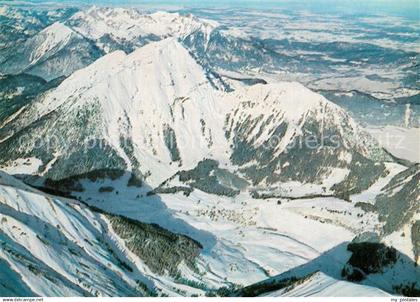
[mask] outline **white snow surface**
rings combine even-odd
[[[352,227],[364,221],[367,229],[376,222],[372,218],[355,215],[359,210],[347,202],[338,200],[305,200],[278,204],[276,200],[255,200],[244,194],[235,199],[208,194],[196,190],[187,198],[181,194],[164,194],[161,199],[157,197],[134,198],[139,188],[126,189],[117,196],[113,193],[98,193],[98,188],[107,184],[107,180],[80,194],[92,197],[92,203],[108,211],[150,223],[157,223],[173,232],[185,234],[202,243],[204,248],[197,263],[200,274],[192,272],[185,266],[180,266],[181,271],[188,279],[204,283],[211,287],[223,286],[227,280],[239,284],[248,285],[285,272],[318,257],[328,250],[353,238],[357,230]],[[199,290],[176,282],[170,278],[153,274],[139,258],[126,249],[123,242],[113,231],[105,217],[74,200],[59,198],[42,193],[1,172],[0,177],[0,217],[2,228],[2,240],[11,248],[0,251],[0,257],[20,279],[19,284],[28,286],[33,293],[41,295],[131,295],[136,279],[153,286],[170,295],[178,295],[177,289],[183,290],[187,295],[204,293]],[[115,255],[136,269],[131,273],[119,266]],[[25,256],[25,262],[10,251],[14,249]],[[338,266],[348,258],[344,253],[337,261]],[[117,200],[126,200],[123,208]],[[34,274],[40,266],[42,273]],[[333,292],[324,292],[327,296]]]
[[[248,285],[285,272],[319,257],[327,251],[347,241],[351,241],[359,232],[375,230],[378,222],[374,214],[367,214],[353,204],[336,198],[320,198],[289,201],[283,199],[280,205],[277,199],[255,200],[245,192],[234,198],[214,195],[195,190],[187,197],[181,193],[173,194],[162,194],[158,196],[146,196],[147,190],[125,187],[127,178],[116,181],[105,180],[85,186],[87,190],[76,195],[83,199],[90,198],[90,203],[105,210],[149,223],[156,223],[172,232],[184,234],[200,242],[204,248],[200,257],[202,261],[198,265],[206,281],[212,284],[220,284],[220,280],[226,277],[229,281],[239,284]],[[100,186],[114,186],[120,193],[98,193]],[[347,260],[348,255],[343,253],[334,265],[341,267]],[[119,200],[124,200],[124,208],[120,204]]]
[[[264,294],[265,297],[285,297],[283,296],[292,297],[386,297],[391,295],[377,288],[369,286],[357,284],[345,281],[335,279],[321,272],[318,272],[303,281],[303,283],[283,289]]]
[[[48,296],[65,295],[69,296],[90,295],[115,295],[119,293],[132,294],[133,292],[127,285],[129,279],[125,272],[114,263],[110,254],[105,245],[101,245],[97,239],[102,231],[100,217],[78,204],[47,196],[25,186],[2,172],[0,180],[0,196],[1,238],[8,248],[1,249],[0,258],[8,263],[11,269],[21,277],[21,281],[29,286],[32,292],[37,295]],[[83,283],[79,284],[78,278],[83,278]],[[121,275],[120,281],[115,277]]]
[[[72,28],[84,36],[93,40],[97,40],[106,35],[108,35],[119,40],[125,40],[130,41],[134,39],[153,35],[161,38],[170,37],[183,38],[197,31],[202,31],[205,35],[209,35],[212,30],[218,26],[217,22],[208,20],[198,19],[191,15],[182,16],[178,13],[172,13],[160,11],[150,14],[146,14],[134,9],[114,8],[99,7],[93,6],[87,10],[78,12],[69,19],[72,24]]]
[[[176,143],[181,155],[182,165],[190,169],[201,159],[212,153],[223,155],[228,148],[222,127],[211,127],[219,124],[230,105],[224,102],[221,94],[211,86],[201,66],[196,63],[185,48],[172,37],[162,41],[149,44],[127,55],[122,51],[116,51],[101,58],[89,66],[76,72],[50,93],[40,102],[34,105],[37,114],[45,115],[61,106],[67,108],[71,112],[86,104],[95,104],[99,101],[103,128],[99,130],[131,167],[127,158],[120,146],[120,137],[131,137],[136,147],[136,155],[145,171],[150,170],[155,172],[150,179],[152,185],[156,185],[176,172],[176,167],[170,167],[171,157],[164,140],[164,131],[170,127],[176,134]],[[201,129],[203,121],[210,129],[203,134]],[[74,117],[70,114],[63,119]],[[214,144],[209,144],[210,139]]]
[[[396,157],[410,161],[414,163],[420,163],[420,128],[409,128],[393,126],[386,126],[382,127],[370,127],[366,130],[374,137],[378,140],[381,145]]]
[[[38,41],[38,44],[31,54],[30,60],[31,64],[29,66],[34,64],[47,55],[51,55],[53,51],[57,52],[64,47],[65,47],[71,38],[71,34],[76,35],[70,28],[59,22],[55,22],[37,34],[37,36],[33,39],[28,39],[27,45],[31,45],[32,41]],[[42,40],[37,38],[42,37]]]

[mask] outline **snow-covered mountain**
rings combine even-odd
[[[225,92],[217,87],[219,83],[212,75],[195,62],[186,49],[174,39],[170,38],[159,42],[152,43],[127,55],[120,50],[105,56],[86,68],[76,72],[57,87],[28,106],[17,116],[2,127],[0,147],[4,155],[2,164],[7,165],[19,158],[35,158],[39,161],[38,174],[56,180],[105,168],[131,171],[140,175],[149,175],[148,183],[154,187],[181,170],[192,170],[202,159],[209,158],[238,171],[255,186],[264,185],[266,189],[273,184],[288,183],[293,187],[296,182],[314,184],[313,194],[332,191],[339,193],[344,190],[358,192],[366,188],[386,170],[381,161],[387,158],[369,135],[361,130],[357,125],[342,109],[298,84],[286,83],[267,85],[260,84],[230,92]],[[31,147],[39,137],[54,138],[55,142],[49,142],[37,149]],[[103,144],[96,144],[90,149],[85,148],[92,137]],[[304,157],[311,158],[312,174],[306,163],[301,161]],[[315,146],[311,148],[306,142],[310,138],[315,139]],[[24,143],[17,148],[17,143],[24,139]],[[307,173],[298,173],[303,169],[307,169]],[[363,182],[358,176],[364,174]],[[94,162],[91,156],[96,152]]]
[[[2,295],[11,296],[28,296],[41,295],[46,296],[67,295],[72,296],[111,295],[121,293],[128,295],[135,295],[139,294],[129,282],[127,276],[128,272],[118,267],[119,256],[114,251],[116,242],[112,248],[110,238],[104,230],[105,220],[101,219],[99,214],[93,213],[84,206],[45,195],[30,188],[2,172],[0,190],[1,242],[2,248],[0,254],[2,269],[0,284]]]
[[[14,44],[22,42],[36,34],[41,30],[53,23],[58,21],[67,19],[78,10],[74,8],[59,8],[52,10],[22,9],[11,6],[1,5],[0,10],[0,61],[4,60],[2,51]]]
[[[253,14],[231,11],[232,18],[228,18],[230,13],[221,11],[217,14],[198,10],[183,10],[179,13],[156,12],[152,13],[131,9],[97,7],[85,8],[78,11],[72,8],[57,10],[21,10],[3,6],[0,15],[0,24],[5,32],[3,39],[9,47],[19,41],[20,48],[24,47],[21,42],[54,22],[59,21],[79,33],[105,53],[120,49],[128,53],[147,43],[169,37],[178,37],[200,62],[221,73],[228,71],[258,76],[275,81],[279,79],[299,81],[312,89],[322,90],[327,94],[356,94],[356,101],[366,96],[373,99],[364,106],[375,106],[375,100],[396,100],[399,104],[408,102],[417,108],[416,69],[419,54],[413,49],[402,50],[393,47],[387,48],[381,37],[385,40],[391,37],[378,28],[379,33],[373,34],[367,24],[353,20],[360,34],[359,38],[337,35],[338,41],[324,41],[332,34],[317,32],[314,27],[301,33],[296,24],[288,28],[288,21],[294,23],[306,16],[293,12],[284,20],[281,14],[278,19],[274,16],[261,17],[261,24],[254,24]],[[409,26],[411,38],[396,34],[392,39],[403,45],[416,36],[415,26]],[[352,113],[363,119],[369,114],[355,109]],[[337,103],[346,103],[347,109],[354,106],[344,98],[340,98]],[[262,24],[274,32],[261,34]],[[10,53],[3,55],[0,50],[0,61],[6,60]],[[314,43],[318,34],[322,37],[319,43]],[[374,35],[373,39],[361,38],[365,35]],[[366,49],[366,54],[360,54],[360,48]],[[192,16],[191,11],[198,14],[200,18]],[[219,22],[207,19],[214,16]],[[336,21],[343,22],[349,21],[345,18]],[[309,24],[303,21],[305,28]],[[394,113],[400,110],[393,108]],[[376,41],[369,45],[368,41]],[[76,66],[81,63],[76,60]],[[289,29],[277,30],[284,27]]]
[[[29,127],[42,116],[46,117],[44,125],[34,132],[54,135],[58,134],[65,144],[75,141],[82,142],[93,136],[97,139],[105,139],[107,147],[114,157],[110,157],[107,166],[99,164],[99,157],[95,162],[96,167],[90,167],[81,162],[80,171],[72,167],[74,174],[107,167],[134,171],[139,162],[155,164],[166,169],[170,162],[176,162],[181,160],[171,153],[166,145],[164,136],[169,137],[175,130],[181,154],[185,154],[192,146],[179,140],[183,137],[194,140],[201,137],[201,119],[209,125],[215,124],[214,114],[204,114],[208,112],[216,113],[214,102],[221,102],[221,98],[215,99],[218,91],[213,88],[202,68],[194,62],[185,49],[172,38],[155,44],[151,44],[128,55],[121,51],[114,52],[98,60],[90,66],[73,74],[55,90],[28,106],[16,121],[15,126],[9,123],[2,128],[5,137],[19,132],[23,128]],[[210,147],[197,144],[189,153],[191,158],[184,157],[184,164],[189,165],[198,161],[210,151]],[[132,147],[142,147],[140,155],[135,155],[121,148],[129,148],[130,141],[121,146],[123,138],[134,142]],[[74,152],[82,151],[79,145],[71,147],[63,154],[66,159]],[[224,134],[221,127],[212,137],[216,142],[223,141]],[[62,163],[58,156],[54,165],[58,168]],[[89,120],[89,127],[85,127],[80,119],[84,116],[85,123]],[[63,171],[54,178],[58,179],[69,173]],[[59,122],[53,130],[48,124]],[[64,151],[57,149],[50,154]],[[184,115],[187,122],[180,119]],[[84,158],[79,154],[78,161]],[[72,152],[73,147],[78,148]],[[114,159],[115,166],[111,164]]]
[[[162,12],[147,14],[131,9],[93,7],[51,24],[12,48],[4,49],[10,57],[0,65],[11,73],[0,77],[0,170],[0,245],[0,289],[9,295],[120,296],[164,295],[274,296],[319,295],[323,296],[404,294],[416,295],[419,284],[419,167],[391,155],[341,107],[298,83],[254,78],[237,72],[263,62],[281,65],[280,57],[268,51],[261,43],[231,35],[216,23],[186,15]],[[222,76],[216,74],[226,67]]]
[[[185,236],[174,234],[157,226],[129,220],[126,218],[100,212],[74,200],[55,197],[33,189],[1,171],[0,176],[0,243],[2,247],[0,253],[0,262],[2,269],[0,275],[0,283],[1,295],[12,296],[134,296],[165,294],[175,295],[189,287],[184,283],[188,280],[177,280],[175,276],[180,266],[185,266],[184,270],[194,264],[201,248],[198,243]],[[200,289],[196,289],[192,287],[190,291],[200,293]]]
[[[56,22],[42,30],[34,36],[28,39],[22,44],[16,44],[16,46],[7,49],[8,53],[0,66],[0,70],[4,73],[13,74],[26,73],[39,76],[47,80],[51,80],[63,76],[68,76],[74,71],[86,66],[102,55],[102,52],[92,43],[60,22]]]
[[[67,25],[87,38],[96,42],[106,53],[116,49],[131,50],[143,45],[150,41],[154,41],[170,37],[182,39],[199,32],[208,39],[211,32],[218,24],[214,21],[198,19],[191,15],[187,15],[183,16],[177,13],[171,13],[159,11],[154,13],[148,14],[143,13],[134,9],[112,8],[96,7],[94,6],[84,11],[80,11],[66,21]]]
[[[323,253],[319,257],[278,275],[234,291],[229,295],[234,296],[291,296],[302,295],[309,296],[314,295],[327,296],[331,295],[344,296],[359,296],[367,295],[382,296],[394,292],[409,296],[418,296],[417,280],[420,275],[420,271],[410,257],[383,243],[379,242],[379,238],[374,238],[370,232],[358,234],[351,242],[344,242]],[[358,282],[358,285],[346,281]],[[351,290],[356,291],[351,294]]]
[[[178,217],[190,222],[188,228],[199,227],[200,231],[190,234],[199,239],[201,243],[190,238],[159,227],[155,224],[144,223],[87,206],[76,200],[45,194],[4,173],[0,173],[0,195],[1,245],[0,262],[3,268],[0,277],[0,287],[4,295],[82,296],[199,295],[284,295],[289,296],[300,295],[343,296],[347,295],[382,296],[387,294],[376,288],[382,276],[371,277],[362,285],[338,280],[340,271],[349,257],[343,246],[333,247],[334,243],[353,235],[341,226],[304,219],[291,210],[296,207],[291,204],[280,208],[277,202],[266,203],[261,211],[255,207],[259,202],[241,209],[228,199],[218,200],[224,208],[228,207],[230,214],[209,219],[205,213],[213,205],[211,196],[193,193],[191,197],[172,196],[164,199],[166,204],[191,210],[190,203],[194,202],[201,214],[197,220],[187,214]],[[146,214],[149,218],[155,215],[165,221],[170,228],[176,228],[178,222],[166,214],[165,208],[159,208],[157,215],[149,208]],[[411,264],[402,262],[398,271],[390,271],[387,278],[398,277],[401,272],[410,280],[413,268]],[[287,269],[292,271],[255,285],[251,283]],[[151,207],[160,201],[154,197],[147,197],[153,200],[141,199],[139,211],[147,202]],[[312,233],[307,233],[306,228],[325,232],[323,240],[316,239]],[[282,219],[269,226],[263,222],[274,215]],[[289,228],[292,220],[300,223],[302,231]],[[209,241],[205,241],[206,231],[218,236]],[[340,202],[321,205],[330,211]],[[316,201],[312,203],[315,213],[321,213]],[[237,292],[235,284],[249,285]],[[300,264],[304,268],[293,273],[294,267]],[[241,222],[241,215],[250,215],[248,219]],[[246,236],[240,235],[243,228],[248,230]],[[313,268],[325,271],[311,274]],[[126,199],[127,192],[122,192],[121,198]],[[384,288],[389,291],[389,279]],[[335,211],[347,203],[343,202]],[[199,206],[197,200],[204,200]],[[231,240],[237,243],[232,246]]]
[[[177,13],[157,12],[150,15],[133,9],[105,8],[94,6],[86,10],[80,11],[63,21],[54,23],[43,29],[28,39],[0,51],[0,72],[7,74],[27,73],[39,76],[47,80],[53,79],[62,76],[68,76],[78,69],[85,67],[103,55],[116,50],[122,50],[128,53],[152,41],[157,41],[171,36],[182,40],[187,37],[198,35],[207,39],[213,29],[217,26],[216,22],[198,19],[190,15],[182,16]]]

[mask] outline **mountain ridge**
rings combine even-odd
[[[366,165],[370,165],[369,161],[376,160],[369,152],[380,152],[373,139],[359,129],[354,122],[342,109],[297,83],[259,84],[227,93],[216,89],[209,80],[210,74],[193,59],[185,48],[172,37],[158,42],[149,44],[127,55],[122,51],[113,52],[101,58],[89,66],[76,72],[57,87],[26,108],[12,123],[7,124],[1,129],[3,139],[30,125],[40,117],[54,116],[58,112],[62,112],[58,121],[65,129],[56,128],[50,134],[56,133],[68,144],[72,139],[62,135],[72,129],[66,122],[77,125],[77,116],[84,116],[91,120],[90,127],[84,135],[83,141],[93,135],[95,139],[104,139],[125,163],[120,169],[127,170],[149,158],[158,157],[160,161],[166,157],[166,167],[173,161],[186,168],[192,167],[204,158],[216,156],[219,161],[241,166],[248,162],[247,158],[241,158],[245,145],[258,136],[257,140],[248,147],[252,159],[255,154],[262,164],[268,154],[275,159],[274,168],[279,165],[278,159],[292,153],[285,149],[297,139],[306,135],[323,138],[323,123],[329,130],[325,133],[338,136],[343,154],[338,157],[348,158],[348,150],[357,151],[361,158],[367,158]],[[143,150],[148,157],[140,157],[126,153],[121,144],[122,138],[127,138],[138,147],[142,144],[149,145],[153,152]],[[325,141],[321,141],[314,149],[303,146],[309,152],[314,153]],[[332,170],[327,169],[319,179],[324,179]],[[261,114],[266,111],[273,112],[261,120]],[[354,131],[342,130],[341,122]],[[329,112],[324,114],[321,108],[328,108]],[[176,169],[170,168],[169,172],[175,175]],[[137,164],[128,158],[137,157]],[[269,146],[263,145],[270,141],[275,141]],[[358,133],[365,141],[359,142]],[[214,126],[223,123],[225,128]],[[152,116],[137,117],[147,113]],[[331,145],[330,152],[337,152]],[[295,104],[294,109],[289,108],[291,103]],[[254,185],[262,181],[254,179]],[[302,150],[302,146],[291,146]],[[50,151],[61,154],[61,150]],[[345,164],[351,157],[337,166]],[[234,141],[229,142],[231,133]],[[366,145],[370,140],[373,147]],[[161,177],[157,184],[166,179]],[[172,176],[166,172],[166,178]],[[237,112],[243,117],[235,116]],[[336,128],[338,132],[330,132]],[[157,158],[155,163],[159,166]]]

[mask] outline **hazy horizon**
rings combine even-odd
[[[267,0],[218,0],[208,1],[186,0],[175,1],[175,0],[156,1],[146,0],[78,0],[74,1],[64,0],[38,0],[18,1],[0,0],[0,5],[23,6],[31,7],[36,6],[89,6],[93,5],[104,6],[139,7],[146,7],[160,9],[211,8],[219,8],[223,7],[259,9],[263,10],[272,9],[306,10],[310,12],[319,13],[363,14],[372,15],[381,15],[402,16],[412,18],[419,19],[420,13],[419,2],[414,0],[397,1],[387,0],[372,0],[364,1],[358,0],[354,1],[346,0],[339,1],[335,0],[316,0],[312,1],[304,0],[283,0],[279,1]]]

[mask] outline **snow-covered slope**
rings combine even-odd
[[[420,165],[416,164],[394,176],[378,195],[375,201],[375,208],[384,223],[383,231],[386,243],[398,247],[399,250],[407,255],[419,265],[420,259],[420,235],[419,231],[420,211],[420,190],[419,186],[420,176]]]
[[[346,192],[357,191],[370,186],[372,180],[379,176],[386,169],[379,162],[387,158],[384,153],[373,139],[351,119],[343,109],[297,83],[285,83],[259,84],[246,88],[233,96],[241,100],[227,116],[225,122],[226,135],[233,145],[231,159],[233,163],[241,167],[241,171],[251,179],[254,184],[265,185],[266,189],[277,182],[293,184],[294,182],[319,184],[319,188],[312,188],[312,193],[327,193],[330,189],[337,192],[346,191]],[[312,160],[310,166],[302,159],[304,158]],[[278,195],[287,195],[287,192],[277,192]],[[364,184],[359,178],[364,173]]]
[[[148,40],[158,40],[169,37],[173,37],[182,39],[197,32],[201,32],[207,38],[212,30],[218,25],[215,21],[201,20],[196,18],[191,15],[182,16],[178,13],[158,12],[150,14],[143,13],[134,9],[113,8],[97,7],[93,6],[87,10],[78,12],[69,19],[66,23],[82,35],[94,41],[97,41],[98,45],[107,52],[113,49],[114,44],[133,49],[144,44]]]
[[[7,48],[16,44],[22,42],[31,37],[52,23],[62,20],[68,19],[77,9],[68,7],[48,10],[36,9],[18,8],[15,6],[11,6],[0,4],[0,61],[4,60],[3,54],[7,53]]]
[[[106,239],[107,235],[100,215],[91,212],[84,206],[44,195],[29,188],[2,172],[0,180],[0,207],[1,225],[0,240],[2,247],[0,255],[3,264],[11,271],[17,280],[9,279],[4,276],[0,281],[3,287],[16,290],[16,285],[20,284],[30,290],[31,295],[53,296],[60,295],[78,296],[123,294],[132,296],[140,293],[135,290],[134,280],[130,280],[126,271],[117,266],[118,257],[112,254],[112,248],[108,249]]]
[[[0,65],[0,72],[5,73],[17,74],[23,72],[39,76],[47,80],[50,80],[62,76],[68,76],[74,71],[83,67],[91,63],[97,58],[102,55],[101,51],[91,42],[60,22],[55,22],[24,42],[15,44],[15,46],[7,49],[8,53]]]
[[[382,146],[395,156],[402,159],[407,160],[413,163],[420,163],[419,145],[420,137],[420,128],[407,128],[395,126],[386,126],[384,127],[370,127],[366,130],[379,141]]]
[[[154,225],[141,224],[122,217],[93,210],[74,200],[56,197],[40,192],[2,172],[0,172],[0,265],[2,269],[0,275],[1,296],[136,296],[165,294],[176,295],[182,292],[186,294],[202,293],[202,290],[186,285],[184,273],[189,271],[190,261],[195,261],[200,248],[196,243],[187,237],[171,233]]]
[[[218,111],[224,110],[217,90],[213,88],[204,71],[189,55],[186,49],[173,39],[169,39],[148,45],[128,55],[121,51],[114,52],[100,59],[90,66],[73,74],[56,89],[32,104],[12,123],[7,124],[2,128],[3,138],[27,127],[37,127],[33,133],[45,133],[46,138],[58,135],[61,144],[48,152],[50,154],[59,153],[63,154],[62,160],[67,161],[72,152],[79,152],[81,147],[92,135],[96,140],[104,139],[111,152],[115,154],[115,168],[135,170],[142,164],[144,173],[149,170],[158,177],[158,183],[176,171],[169,163],[190,166],[214,150],[226,150],[228,147],[221,127],[202,133],[204,125],[218,125],[223,114],[217,115]],[[59,167],[62,159],[58,158],[52,168]],[[42,123],[35,126],[34,122],[42,116]],[[74,141],[83,142],[79,145],[71,146]],[[89,127],[81,124],[82,116]],[[27,148],[25,152],[35,151]],[[113,168],[110,163],[106,168]],[[63,177],[66,172],[56,177]],[[56,125],[52,129],[51,122]]]
[[[1,262],[11,279],[0,274],[0,286],[14,290],[17,295],[77,295],[142,295],[159,294],[180,295],[203,294],[207,291],[231,284],[249,285],[273,275],[287,271],[315,259],[344,240],[350,240],[356,231],[350,228],[361,223],[372,224],[365,218],[359,218],[360,211],[347,202],[336,200],[326,201],[316,200],[307,200],[297,204],[285,202],[281,206],[274,199],[262,203],[243,195],[236,200],[224,197],[217,197],[197,191],[186,197],[181,194],[168,195],[162,200],[153,196],[139,199],[130,196],[139,192],[138,188],[127,188],[118,195],[110,193],[100,193],[92,187],[81,195],[105,199],[96,204],[106,210],[138,220],[159,224],[173,232],[187,234],[203,244],[200,254],[193,257],[197,268],[188,268],[189,253],[194,253],[195,242],[188,239],[191,245],[184,250],[172,239],[168,243],[164,243],[153,225],[149,225],[147,233],[133,229],[133,221],[89,208],[75,200],[56,197],[42,193],[1,172],[0,189],[1,243],[4,247],[0,255]],[[348,256],[342,249],[332,258],[328,258],[328,266],[339,273]],[[148,249],[150,243],[139,241],[139,250],[130,239],[136,233],[139,240],[143,235],[160,244],[169,244],[157,250],[164,254]],[[351,212],[359,215],[331,223],[321,221],[341,212]],[[178,268],[180,275],[162,274],[158,267],[166,263],[165,269]],[[301,209],[310,209],[321,218],[305,217]],[[336,281],[327,278],[318,287],[331,286]],[[170,260],[172,253],[186,257],[184,261]],[[334,292],[327,291],[322,294],[336,296],[343,295],[338,289]],[[289,228],[292,223],[299,224],[300,228]],[[172,232],[165,231],[164,236],[174,236]],[[320,235],[315,236],[311,230],[318,230]],[[224,212],[218,212],[216,206],[223,208]],[[191,209],[192,203],[196,208],[196,212]],[[123,207],[119,201],[126,201]],[[351,284],[344,283],[348,289]],[[98,185],[106,186],[107,182]]]
[[[361,285],[345,281],[335,279],[321,272],[317,272],[317,273],[298,281],[291,285],[283,289],[261,295],[267,297],[282,297],[286,296],[291,297],[369,297],[381,297],[390,296],[389,294],[379,289],[374,287]]]

